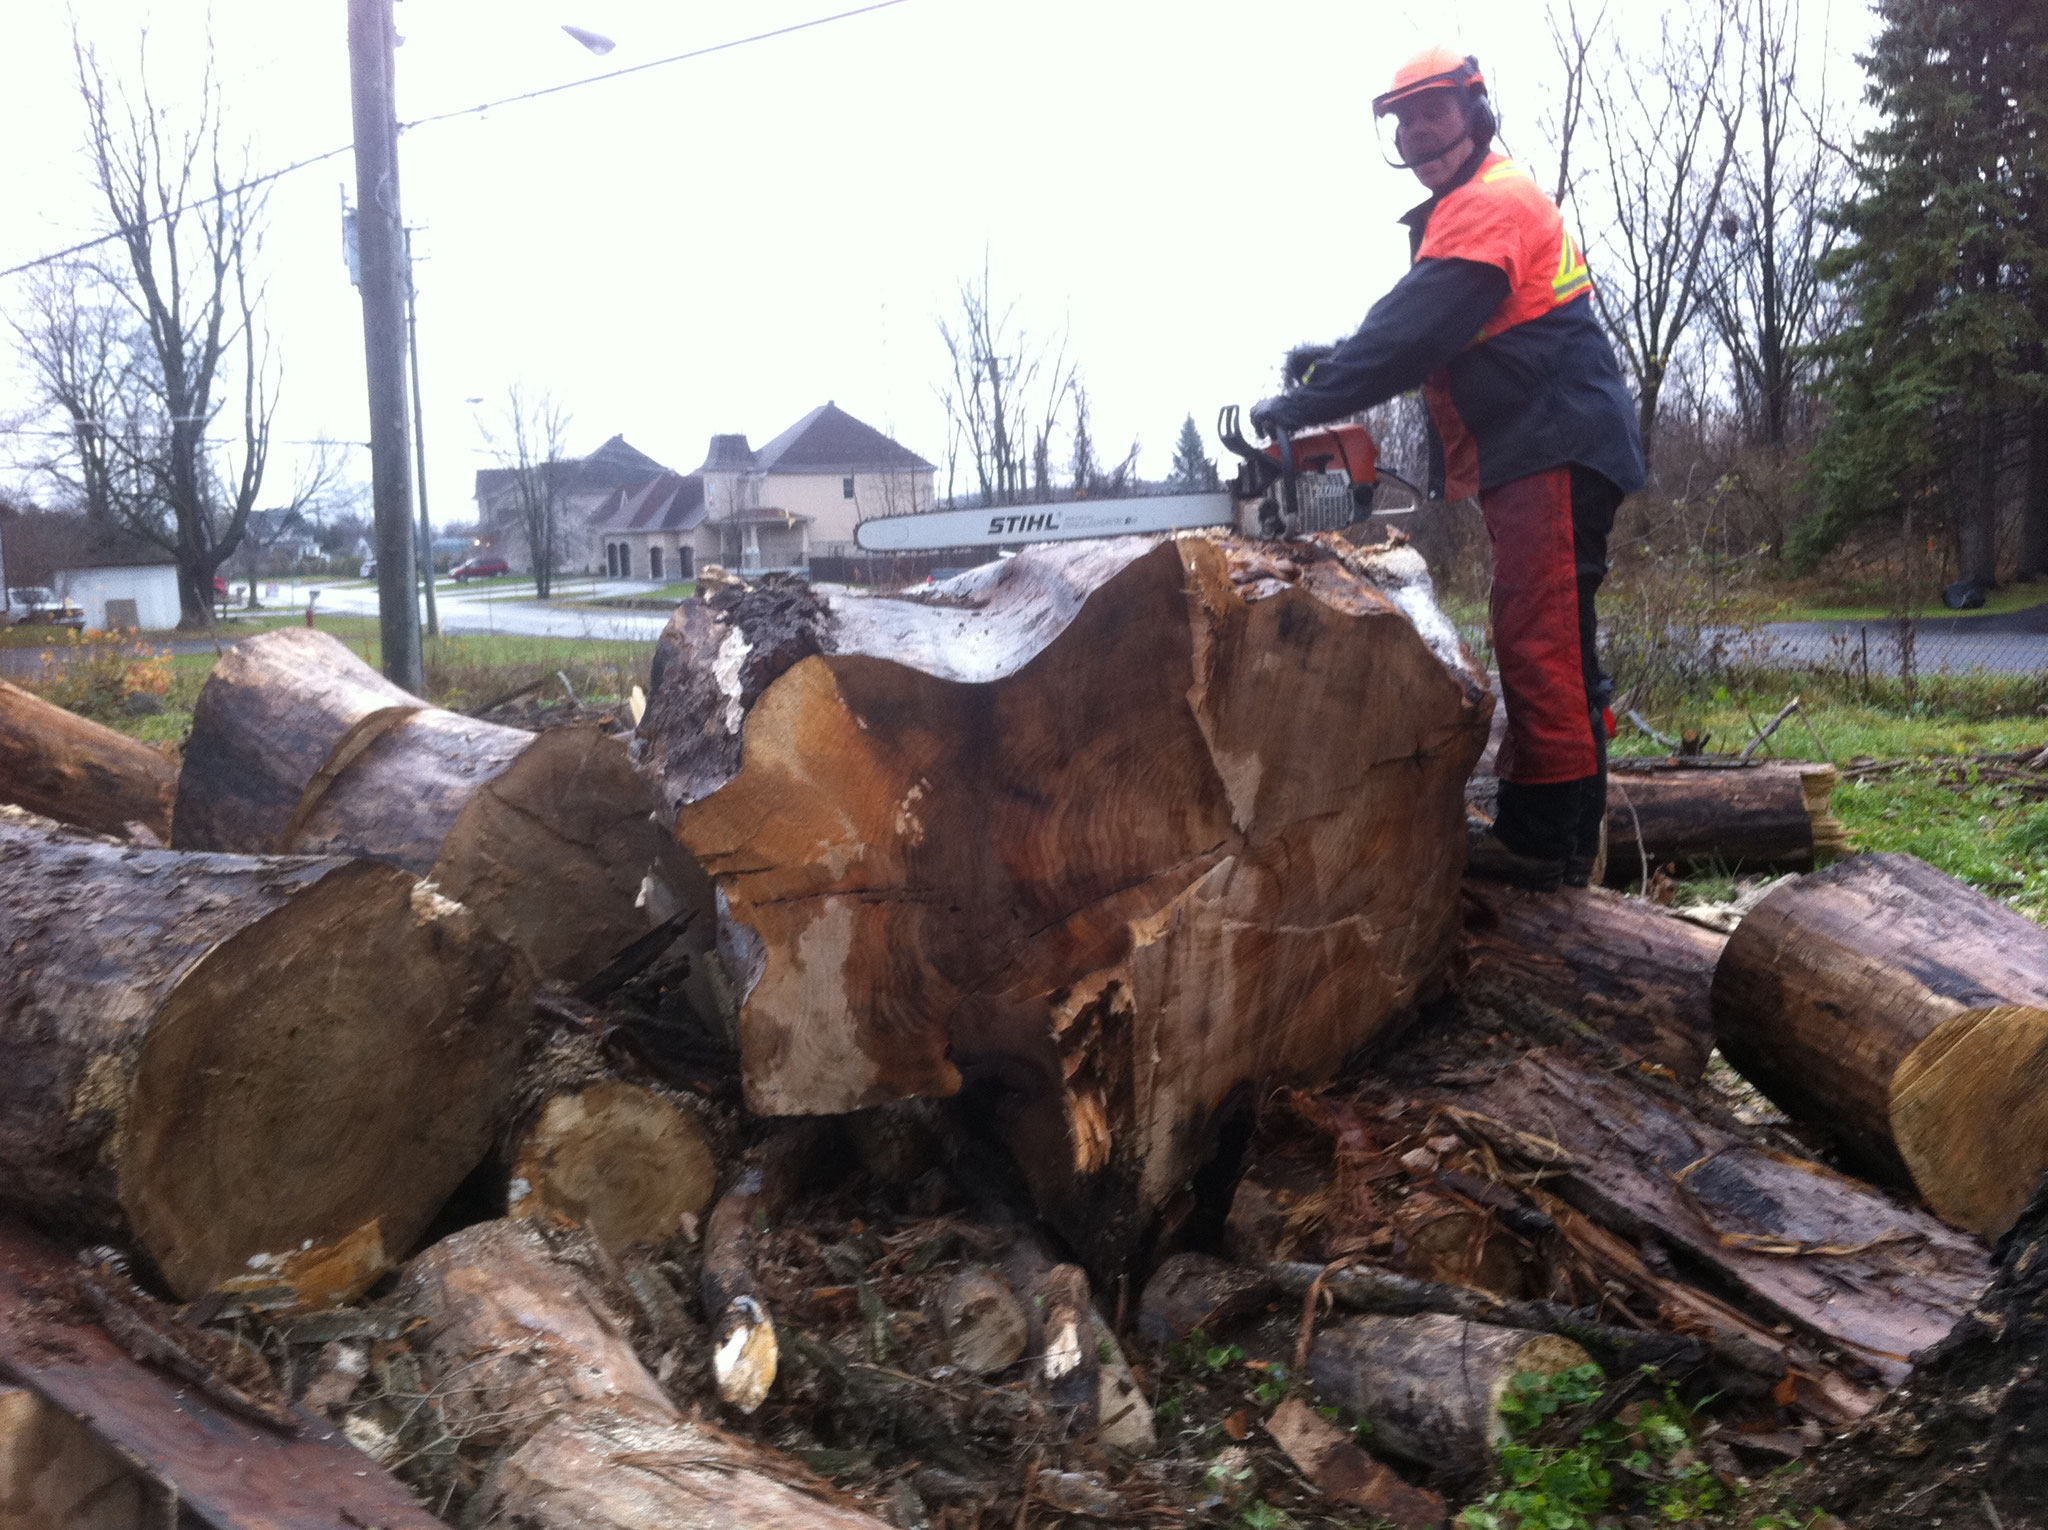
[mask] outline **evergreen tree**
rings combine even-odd
[[[1882,29],[1864,65],[1871,78],[1865,96],[1879,113],[1879,125],[1862,140],[1857,193],[1837,214],[1847,240],[1830,265],[1847,304],[1848,322],[1825,348],[1833,415],[1815,459],[1823,509],[1794,531],[1793,552],[1808,563],[1863,523],[1924,507],[1918,530],[1932,529],[1933,515],[1952,517],[1964,580],[1989,585],[1995,573],[1995,514],[2004,434],[2045,391],[2039,353],[2045,299],[2037,285],[2042,230],[2036,213],[2048,184],[2048,12],[2037,2],[2011,8],[1936,0],[1878,0]]]
[[[1190,492],[1215,489],[1220,485],[1216,465],[1203,452],[1204,441],[1193,417],[1189,414],[1180,430],[1174,453],[1170,481],[1174,487]]]

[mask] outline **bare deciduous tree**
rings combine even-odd
[[[48,403],[72,423],[76,479],[87,510],[159,544],[175,557],[183,627],[210,622],[214,575],[240,543],[267,470],[278,373],[260,317],[263,289],[255,268],[261,250],[265,192],[246,187],[246,156],[225,148],[222,99],[209,62],[187,125],[179,130],[151,92],[145,49],[131,84],[112,78],[89,45],[74,41],[77,81],[86,110],[88,162],[115,236],[111,258],[69,268],[69,291],[45,289],[22,327],[41,334],[29,357]],[[293,501],[318,490],[301,484]]]
[[[539,598],[551,595],[554,571],[564,547],[568,528],[562,524],[567,454],[568,413],[546,392],[532,393],[516,382],[508,388],[499,428],[484,427],[487,446],[503,467],[510,470],[514,521],[531,561]]]
[[[1590,86],[1591,122],[1600,150],[1598,173],[1575,193],[1585,238],[1595,251],[1595,299],[1635,386],[1645,453],[1653,449],[1660,396],[1676,349],[1706,302],[1722,194],[1734,161],[1744,105],[1743,51],[1730,46],[1733,0],[1717,0],[1714,5],[1664,18],[1654,50],[1634,48],[1612,34]],[[1588,40],[1570,11],[1554,29],[1566,66],[1584,68]]]
[[[1075,385],[1075,370],[1066,359],[1064,337],[1042,340],[1018,322],[1014,304],[993,299],[987,263],[978,278],[961,283],[959,313],[937,322],[950,362],[949,376],[939,391],[948,422],[948,500],[956,498],[955,470],[964,450],[983,504],[1021,503],[1028,493],[1049,494],[1050,437]]]

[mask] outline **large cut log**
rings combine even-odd
[[[1925,1213],[1903,1207],[1868,1186],[1806,1160],[1760,1147],[1690,1114],[1633,1081],[1590,1071],[1559,1050],[1530,1053],[1452,1112],[1462,1127],[1516,1163],[1551,1170],[1546,1188],[1631,1241],[1651,1237],[1677,1258],[1768,1315],[1863,1365],[1887,1386],[1906,1375],[1912,1353],[1943,1337],[1964,1314],[1989,1277],[1983,1246]]]
[[[375,673],[336,639],[309,629],[282,629],[235,644],[217,664],[197,704],[179,783],[174,843],[183,850],[362,854],[389,861],[435,884],[524,951],[541,974],[580,982],[674,909],[676,894],[642,889],[650,874],[665,884],[677,859],[665,833],[650,819],[653,797],[630,763],[623,743],[589,724],[532,734],[428,706]]]
[[[1517,1374],[1552,1375],[1590,1362],[1581,1346],[1555,1335],[1481,1324],[1435,1313],[1406,1317],[1352,1317],[1327,1325],[1315,1336],[1308,1374],[1323,1402],[1344,1407],[1369,1422],[1375,1447],[1410,1461],[1433,1465],[1455,1480],[1476,1478],[1491,1465],[1494,1449],[1510,1435],[1501,1406]]]
[[[304,1301],[354,1296],[405,1253],[446,1197],[487,1150],[514,1071],[533,980],[527,963],[464,910],[387,864],[334,858],[197,855],[131,848],[72,834],[11,808],[0,812],[0,1168],[0,1204],[82,1231],[132,1236],[179,1294],[193,1298],[223,1283],[277,1285]]]
[[[1800,761],[1741,764],[1719,760],[1710,763],[1674,758],[1666,760],[1612,760],[1609,771],[1607,880],[1616,887],[1641,880],[1644,861],[1653,869],[1674,862],[1681,870],[1712,869],[1721,874],[1769,869],[1803,871],[1848,850],[1847,833],[1829,807],[1838,774],[1830,764]]]
[[[842,1112],[905,1096],[974,1091],[1011,1142],[1043,1209],[1098,1272],[1118,1271],[1207,1152],[1222,1120],[1265,1079],[1322,1077],[1431,991],[1455,945],[1464,779],[1485,738],[1490,700],[1410,549],[1359,550],[1333,539],[1281,546],[1206,534],[1037,547],[919,594],[892,597],[774,585],[685,604],[662,637],[646,729],[677,837],[715,882],[749,1105],[764,1114]]]
[[[1714,1042],[1708,995],[1725,936],[1671,916],[1653,904],[1594,888],[1537,895],[1474,879],[1465,883],[1466,992],[1512,1010],[1538,1004],[1554,1022],[1585,1026],[1692,1082],[1702,1076]]]
[[[832,1502],[832,1490],[792,1459],[683,1418],[629,1343],[631,1299],[608,1274],[608,1260],[586,1234],[529,1221],[503,1220],[475,1225],[436,1243],[407,1267],[393,1301],[422,1321],[408,1336],[449,1434],[466,1455],[496,1461],[471,1508],[474,1520],[548,1530],[595,1526],[653,1530],[680,1525],[878,1530],[878,1521]]]
[[[168,843],[178,768],[173,756],[66,710],[0,680],[0,801],[79,827],[120,837],[130,837],[132,824],[141,824],[160,843]]]
[[[1869,1173],[1896,1176],[1902,1166],[1933,1210],[1956,1225],[1993,1238],[2010,1225],[2048,1164],[2048,939],[2043,927],[1906,854],[1862,855],[1774,890],[1739,925],[1717,969],[1711,997],[1722,1050],[1736,1067],[1792,1116],[1830,1131]]]

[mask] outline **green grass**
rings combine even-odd
[[[1785,677],[1802,688],[1802,706],[1759,752],[1759,758],[1830,758],[1839,768],[1859,759],[1914,762],[1903,769],[1861,777],[1845,775],[1832,804],[1858,850],[1908,852],[2036,919],[2048,920],[2048,802],[2030,801],[2011,783],[1983,780],[1968,757],[2048,748],[2048,719],[2021,705],[2032,695],[2023,684],[1954,686],[1944,702],[1870,702],[1825,694],[1806,677]],[[1727,691],[1683,700],[1646,719],[1669,735],[1696,727],[1712,734],[1708,749],[1738,751],[1787,699],[1775,684],[1769,691]],[[1616,755],[1657,756],[1665,750],[1624,723],[1613,747]],[[1727,878],[1692,877],[1680,896],[1726,896]]]
[[[1871,592],[1871,598],[1831,600],[1825,598],[1789,600],[1772,609],[1771,620],[1822,620],[1871,621],[1893,619],[1900,613],[1880,592]],[[1984,606],[1969,612],[1950,611],[1936,596],[1911,614],[1917,618],[1966,617],[2017,612],[2048,603],[2048,584],[2007,585],[1991,592]]]

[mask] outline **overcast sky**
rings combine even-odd
[[[422,369],[432,508],[436,521],[468,519],[481,431],[512,382],[550,391],[571,413],[574,451],[617,433],[679,471],[697,466],[711,432],[745,432],[757,445],[828,398],[938,463],[945,441],[935,390],[947,363],[934,323],[987,256],[994,289],[1034,332],[1062,332],[1092,393],[1100,454],[1114,459],[1135,437],[1148,475],[1164,474],[1179,423],[1274,391],[1278,357],[1291,342],[1345,333],[1406,265],[1397,215],[1422,193],[1380,160],[1367,105],[1401,57],[1436,39],[1479,54],[1504,121],[1506,145],[1548,180],[1538,123],[1557,73],[1539,5],[1498,0],[1268,0],[1264,5],[1116,0],[908,0],[867,16],[408,132],[401,143],[404,208],[418,240]],[[399,0],[399,117],[408,121],[828,14],[857,0]],[[342,262],[338,214],[354,165],[346,155],[283,179],[272,191],[266,251],[270,325],[285,369],[279,436],[364,438],[361,309]],[[350,131],[344,1],[212,0],[211,27],[230,128],[264,169],[348,142]],[[12,87],[0,100],[0,268],[96,232],[64,8],[19,4],[9,17]],[[146,27],[153,83],[174,113],[187,102],[208,14],[196,0],[77,0],[77,24],[112,66],[130,71]],[[562,32],[567,22],[612,36],[617,50],[598,60]],[[1665,6],[1616,0],[1631,25],[1653,25]],[[0,397],[19,402],[23,384],[4,366]]]

